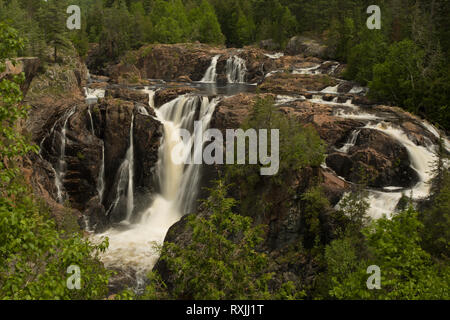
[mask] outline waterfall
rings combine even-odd
[[[353,131],[349,139],[342,148],[338,149],[339,152],[346,153],[354,146],[356,142],[361,130],[357,130]]]
[[[133,135],[134,131],[134,114],[132,114],[130,129],[129,147],[128,147],[125,158],[119,168],[115,181],[117,181],[116,195],[115,199],[110,206],[106,213],[108,215],[118,206],[122,197],[126,197],[126,217],[125,221],[130,221],[134,208],[134,139]]]
[[[62,183],[65,173],[66,169],[65,152],[66,148],[66,144],[67,124],[70,118],[75,112],[77,108],[72,108],[66,113],[64,123],[60,134],[61,138],[60,145],[60,153],[56,168],[55,169],[55,183],[57,190],[57,201],[62,204],[63,201],[63,183]]]
[[[218,99],[210,100],[206,97],[190,96],[183,95],[155,110],[157,118],[163,125],[164,132],[156,166],[159,189],[159,193],[152,196],[153,201],[150,207],[139,214],[137,219],[125,230],[118,228],[109,230],[105,233],[96,237],[108,236],[110,247],[102,257],[105,265],[115,267],[129,267],[137,271],[140,276],[145,276],[145,272],[151,269],[158,259],[158,255],[152,246],[156,243],[161,246],[169,228],[175,223],[181,219],[184,214],[189,213],[189,208],[196,199],[199,186],[201,165],[185,164],[181,161],[173,161],[172,156],[175,146],[182,142],[183,149],[178,154],[179,160],[191,154],[193,150],[194,141],[200,139],[209,125],[215,108],[218,103]],[[192,134],[191,141],[182,141],[178,128],[188,129]],[[196,113],[203,126],[203,130],[194,131],[194,124]]]
[[[87,110],[90,120],[91,131],[92,135],[95,135],[95,130],[92,116],[91,109],[90,105],[89,105]]]
[[[134,136],[133,138],[134,132],[134,113],[132,117],[130,129],[130,145],[126,156],[128,163],[128,180],[127,203],[127,220],[129,221],[132,215],[134,207],[134,194],[133,196],[134,190]]]
[[[102,140],[102,162],[100,168],[100,170],[98,180],[97,189],[100,201],[101,203],[103,200],[103,198],[105,186],[105,150],[104,143]]]
[[[217,62],[221,55],[217,55],[212,58],[210,67],[207,70],[204,76],[201,81],[201,82],[208,83],[216,83],[217,74],[216,71]]]
[[[284,53],[280,52],[276,52],[278,53],[271,54],[265,53],[264,55],[271,59],[274,59],[275,60],[280,58],[284,56]]]
[[[333,94],[337,94],[338,92],[338,90],[339,84],[335,86],[331,86],[327,87],[321,91],[322,93]]]
[[[311,75],[320,74],[321,73],[319,69],[321,66],[320,64],[316,64],[315,66],[307,68],[302,68],[294,69],[292,73],[293,74],[307,75]]]
[[[246,67],[245,60],[237,56],[233,56],[228,59],[226,65],[226,71],[228,82],[229,83],[245,83],[245,78],[247,70]]]
[[[89,105],[97,103],[98,99],[106,97],[105,96],[105,92],[107,92],[103,89],[93,89],[85,87],[84,89],[86,101]]]
[[[386,190],[391,190],[394,192],[386,192],[369,190],[369,201],[370,207],[368,211],[369,216],[375,219],[379,218],[384,214],[389,216],[394,213],[399,201],[403,195],[410,196],[414,200],[418,200],[426,198],[430,195],[431,186],[429,183],[433,176],[432,170],[434,162],[436,161],[435,146],[428,148],[417,145],[409,139],[406,133],[402,130],[384,122],[380,122],[376,125],[368,124],[365,128],[381,131],[395,139],[406,148],[410,158],[411,164],[411,168],[415,170],[419,177],[419,181],[414,187],[398,192],[398,188],[390,187],[383,188]]]
[[[99,197],[101,203],[103,199],[104,190],[105,186],[104,177],[104,151],[105,153],[104,147],[104,143],[102,140],[102,160],[100,168],[99,176],[98,177],[97,190]],[[88,114],[90,121],[91,132],[94,137],[95,135],[95,130],[91,109],[91,105],[89,105],[87,109]]]

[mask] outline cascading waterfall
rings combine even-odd
[[[94,126],[93,119],[91,111],[91,107],[90,105],[87,109],[88,115],[89,115],[90,123],[91,131],[92,135],[95,135],[95,130]]]
[[[67,124],[71,116],[76,112],[76,108],[72,108],[66,113],[64,123],[60,134],[61,138],[60,147],[60,153],[57,165],[55,169],[55,183],[57,190],[57,200],[60,204],[64,201],[63,196],[63,183],[62,183],[65,173],[66,169],[65,152],[66,146]]]
[[[107,92],[103,89],[95,89],[87,88],[85,87],[84,89],[85,93],[86,101],[89,105],[97,103],[98,99],[104,98],[105,96],[105,92]]]
[[[246,72],[247,72],[245,60],[237,56],[233,56],[228,59],[226,65],[226,71],[228,83],[245,83]]]
[[[218,98],[210,101],[207,97],[189,96],[181,96],[155,110],[157,118],[163,125],[164,133],[159,153],[159,159],[156,166],[159,188],[159,194],[153,195],[153,202],[149,208],[138,215],[138,219],[128,226],[128,230],[118,229],[111,229],[98,237],[108,236],[110,247],[103,257],[104,263],[108,266],[113,267],[130,268],[136,272],[138,276],[144,276],[146,271],[150,270],[159,258],[152,244],[162,244],[169,228],[181,218],[187,211],[189,207],[196,198],[200,180],[200,165],[190,164],[184,164],[185,157],[192,155],[194,141],[199,141],[208,127],[213,113],[218,102]],[[188,129],[192,134],[190,141],[182,141],[178,128]],[[199,117],[204,129],[195,131],[194,121],[200,107],[200,113]],[[149,94],[151,105],[153,92],[146,89]],[[175,153],[174,148],[181,145],[182,149]],[[176,155],[177,159],[171,157]]]
[[[354,131],[353,131],[348,141],[346,142],[342,148],[338,149],[339,152],[346,153],[354,146],[356,142],[361,130],[356,130]]]
[[[126,197],[126,217],[125,221],[130,221],[134,208],[134,136],[133,138],[134,130],[134,114],[132,114],[130,129],[129,147],[128,147],[125,158],[121,165],[120,165],[116,179],[117,182],[116,195],[115,199],[110,206],[106,213],[108,215],[118,206],[122,197]]]
[[[381,131],[398,141],[406,148],[410,158],[411,164],[411,168],[415,170],[419,177],[419,182],[413,187],[409,189],[404,189],[396,187],[387,187],[383,189],[386,191],[368,190],[368,200],[370,207],[367,214],[374,219],[379,219],[385,214],[389,217],[394,213],[400,200],[404,194],[414,200],[424,199],[430,195],[431,186],[429,183],[433,176],[432,171],[433,165],[436,161],[435,146],[425,147],[417,145],[411,140],[403,130],[385,122],[380,122],[376,124],[367,124],[364,128]]]
[[[338,92],[338,90],[339,84],[335,86],[330,86],[326,88],[321,91],[322,93],[331,94],[337,94]]]
[[[217,55],[212,58],[210,67],[207,70],[204,76],[201,80],[201,82],[208,83],[216,83],[217,75],[216,70],[217,62],[221,55]]]
[[[97,189],[99,197],[100,202],[104,201],[103,200],[104,193],[105,187],[105,150],[104,143],[102,140],[102,160],[99,173],[98,180]]]
[[[132,215],[134,207],[134,136],[133,138],[134,132],[134,113],[132,116],[130,131],[130,145],[126,156],[128,163],[128,180],[127,203],[127,216],[126,220],[129,221]]]

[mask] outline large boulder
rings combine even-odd
[[[297,55],[302,54],[305,56],[310,56],[322,58],[327,58],[328,55],[327,50],[327,46],[321,43],[317,40],[301,36],[297,36],[290,39],[286,47],[285,52],[288,55]]]
[[[360,174],[367,175],[369,186],[379,188],[391,186],[400,187],[412,187],[418,180],[418,175],[411,167],[409,156],[405,147],[384,133],[376,130],[366,129],[361,129],[354,147],[350,148],[349,152],[346,154],[339,152],[332,153],[327,158],[326,163],[331,168],[340,176],[344,177],[349,181],[357,183],[362,182],[363,176]]]

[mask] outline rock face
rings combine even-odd
[[[160,90],[156,92],[154,97],[155,107],[159,107],[168,102],[176,98],[181,95],[198,92],[198,90],[194,88],[190,87],[179,87],[175,88],[168,88]]]
[[[365,129],[361,129],[354,147],[349,150],[348,154],[336,153],[329,155],[326,161],[328,166],[334,170],[338,175],[344,177],[348,180],[356,183],[361,182],[361,169],[365,171],[369,179],[369,186],[381,188],[385,186],[405,187],[412,187],[418,180],[417,174],[412,168],[406,148],[386,134],[375,130]]]
[[[111,88],[107,89],[105,93],[105,97],[119,98],[120,99],[130,101],[138,102],[147,105],[149,104],[149,98],[148,94],[142,92],[121,87],[117,87],[115,88]]]
[[[308,59],[310,60],[315,58],[285,57],[278,59],[272,59],[265,55],[266,51],[258,48],[248,47],[241,49],[229,49],[213,47],[201,44],[184,44],[166,45],[154,44],[142,48],[134,53],[134,58],[106,68],[105,72],[110,76],[113,82],[125,84],[147,83],[149,79],[162,79],[166,81],[171,81],[175,80],[183,82],[190,81],[200,81],[211,64],[212,58],[219,55],[216,68],[218,83],[227,83],[227,60],[235,56],[245,60],[246,76],[246,82],[251,83],[259,83],[263,81],[265,74],[274,70],[293,65],[297,62],[301,63]]]
[[[17,75],[23,72],[25,75],[25,81],[21,85],[21,89],[25,96],[27,92],[32,80],[37,73],[40,66],[40,62],[39,58],[33,57],[21,57],[19,58],[13,60],[15,61],[6,61],[6,68],[4,72],[0,73],[0,82],[4,77],[8,77],[10,75]]]
[[[328,47],[316,40],[310,38],[299,36],[297,36],[290,39],[285,49],[285,53],[289,55],[295,55],[302,54],[306,56],[311,56],[320,58],[324,59],[328,57]]]
[[[307,75],[286,73],[277,73],[267,78],[259,87],[261,91],[266,92],[285,94],[302,94],[308,91],[320,91],[330,86],[334,86],[336,83],[336,81],[326,75],[320,76]]]

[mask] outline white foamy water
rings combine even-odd
[[[186,214],[196,198],[200,181],[200,165],[184,165],[182,159],[191,154],[195,140],[201,139],[210,122],[213,113],[219,99],[210,100],[206,97],[189,96],[185,95],[167,103],[155,111],[158,120],[164,125],[164,135],[159,152],[159,158],[156,169],[160,193],[152,196],[153,200],[152,205],[147,209],[140,213],[138,220],[125,227],[112,228],[103,234],[96,236],[96,238],[109,237],[110,249],[101,257],[107,267],[117,267],[123,269],[130,268],[136,271],[140,276],[144,276],[146,271],[151,270],[159,257],[158,252],[154,250],[154,244],[162,244],[169,228]],[[203,131],[194,133],[194,119],[199,108],[200,110],[200,119],[203,124]],[[191,141],[182,141],[178,128],[188,129],[192,134]],[[175,147],[180,145],[185,147],[180,153],[173,152]],[[179,159],[173,159],[172,155],[176,155]]]
[[[247,71],[245,60],[237,56],[233,56],[228,59],[226,65],[226,72],[228,83],[245,83],[245,78]]]
[[[322,93],[337,94],[338,92],[338,90],[339,84],[335,85],[337,86],[330,86],[326,88],[321,91]]]
[[[355,110],[359,110],[359,107],[355,105],[352,103],[352,99],[346,99],[348,100],[344,103],[341,103],[337,102],[337,97],[336,97],[331,101],[329,101],[323,100],[323,96],[319,95],[313,95],[312,99],[309,99],[307,100],[313,103],[322,104],[328,105],[337,106],[349,107]]]
[[[432,169],[436,159],[434,147],[427,148],[417,145],[409,139],[404,131],[384,122],[381,122],[375,125],[367,125],[366,128],[382,131],[402,144],[407,149],[411,163],[411,167],[416,171],[419,177],[419,182],[413,188],[402,191],[407,196],[411,196],[413,200],[417,200],[427,198],[430,194],[431,186],[429,183],[433,177]],[[392,214],[399,201],[402,196],[402,192],[386,192],[372,191],[369,198],[371,206],[369,213],[372,218],[379,218],[384,214]]]
[[[103,89],[93,89],[84,87],[86,88],[84,88],[86,100],[88,104],[92,104],[97,102],[99,98],[100,99],[101,99],[105,97],[105,92],[107,92]]]
[[[64,122],[60,135],[61,139],[60,144],[60,151],[59,158],[57,164],[55,169],[54,167],[55,179],[55,185],[57,189],[57,200],[60,204],[64,202],[63,193],[63,184],[62,182],[67,170],[67,164],[65,160],[66,141],[67,129],[67,125],[69,120],[76,111],[76,106],[68,111],[65,115]]]
[[[360,86],[354,86],[350,91],[349,93],[352,94],[359,94],[364,92],[365,90],[366,89]]]
[[[422,125],[431,133],[437,138],[439,139],[442,137],[444,144],[444,148],[448,151],[446,152],[450,152],[450,140],[446,137],[445,136],[440,134],[438,130],[433,125],[426,121],[422,121]]]
[[[317,65],[307,68],[302,68],[294,69],[292,73],[293,74],[311,75],[319,74],[321,73],[319,69],[321,65]]]
[[[337,116],[343,118],[351,119],[364,120],[379,120],[380,118],[374,114],[370,114],[365,112],[357,111],[359,112],[347,112],[344,110],[340,109],[335,112],[335,116]]]
[[[284,53],[280,52],[273,54],[264,53],[266,54],[263,54],[271,59],[275,59],[275,60],[280,58],[284,56]]]
[[[217,62],[221,55],[217,55],[212,58],[212,59],[210,67],[207,70],[204,76],[201,80],[201,82],[208,83],[216,83],[217,75],[216,70]]]
[[[349,138],[349,139],[344,145],[342,148],[338,149],[339,152],[346,153],[354,146],[356,142],[361,130],[357,130],[353,131]]]
[[[296,101],[300,100],[304,100],[307,99],[303,96],[296,97],[296,96],[281,95],[277,95],[275,101],[275,105],[281,105],[290,103]]]

